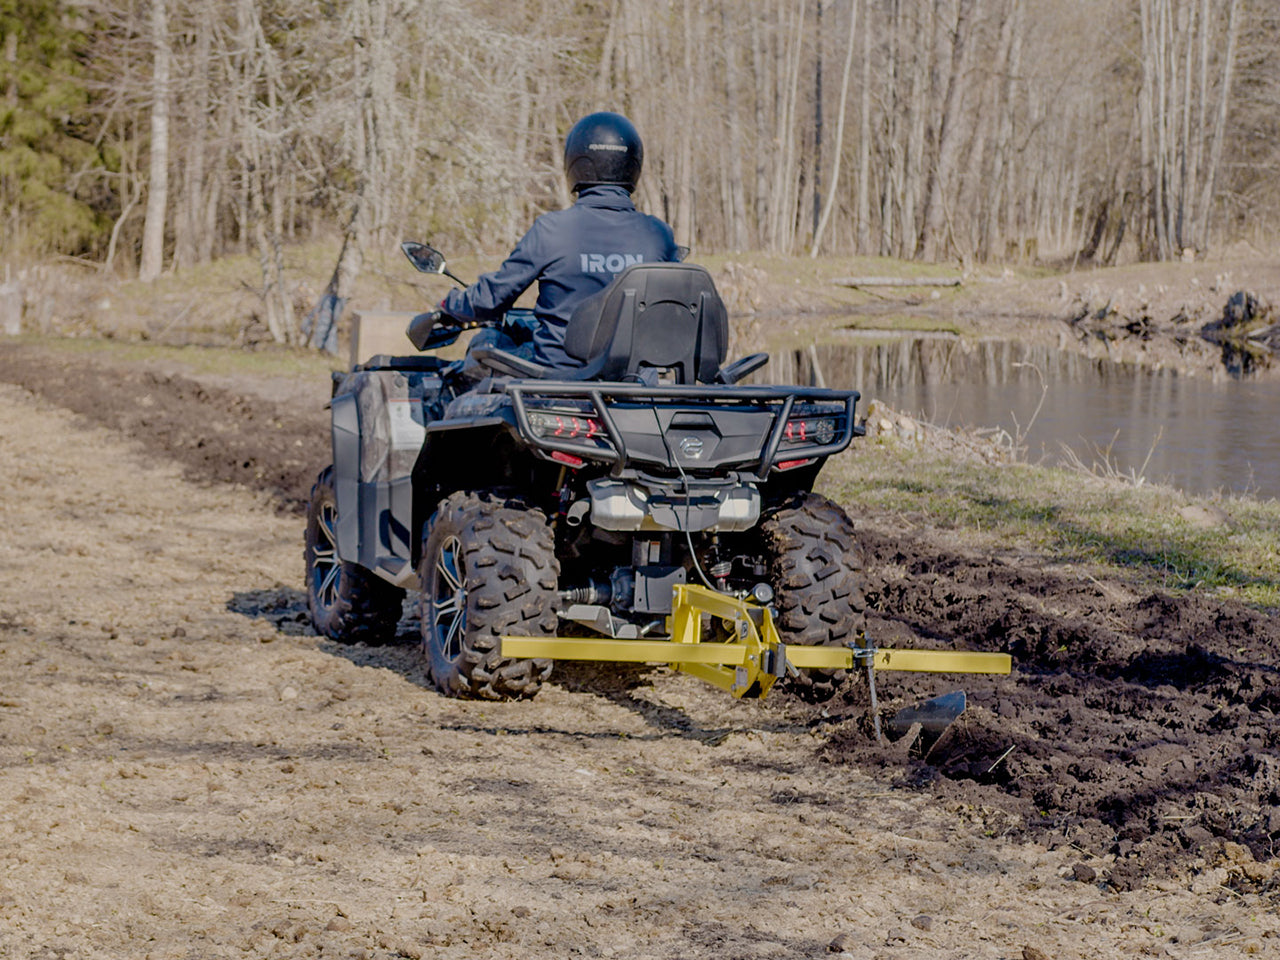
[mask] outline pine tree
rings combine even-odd
[[[91,251],[107,224],[90,203],[102,159],[87,134],[89,94],[82,80],[87,35],[75,12],[60,0],[0,0],[0,215],[4,222],[2,246],[34,255],[52,252],[78,253]],[[88,173],[81,184],[77,175]]]

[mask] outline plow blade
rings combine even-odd
[[[887,723],[889,739],[895,741],[909,734],[914,726],[919,728],[919,750],[922,755],[927,755],[934,745],[951,725],[966,709],[966,694],[962,691],[956,691],[898,711]]]

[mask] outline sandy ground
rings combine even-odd
[[[36,379],[35,390],[0,382],[0,955],[8,957],[655,957],[1058,958],[1280,956],[1274,864],[1264,849],[1224,841],[1224,830],[1174,834],[1177,857],[1160,845],[1163,818],[1199,819],[1153,806],[1129,844],[1152,853],[1151,875],[1108,880],[1125,856],[1121,826],[1100,807],[1092,819],[1065,816],[1058,833],[1035,832],[1026,821],[1038,798],[1015,789],[1033,767],[988,784],[867,746],[857,688],[823,714],[787,698],[742,704],[665,669],[613,677],[567,670],[531,703],[497,704],[444,700],[426,684],[407,623],[401,646],[342,648],[310,635],[302,616],[301,536],[293,474],[278,457],[244,458],[219,424],[234,404],[208,393],[188,399],[210,409],[204,428],[181,442],[183,383],[115,373],[132,415],[66,411],[83,382],[29,354],[8,354],[5,379]],[[1110,675],[1066,664],[1054,681],[1080,673],[1082,687],[1055,694],[1035,671],[1010,678],[1002,696],[995,680],[977,689],[970,744],[992,728],[1038,742],[1056,725],[1064,741],[1062,782],[1075,788],[1096,779],[1078,730],[1035,698],[1076,697],[1078,714],[1117,694]],[[896,629],[926,634],[950,615],[957,644],[978,628],[956,615],[966,595],[993,589],[940,563],[921,571],[888,534],[868,529],[874,594],[904,611]],[[1188,797],[1219,796],[1265,836],[1275,830],[1273,714],[1244,738],[1265,788],[1255,795],[1190,783]],[[1068,624],[1089,657],[1110,637],[1072,619],[1098,599],[1063,591],[1058,608],[1039,607],[1046,623]],[[1162,754],[1096,752],[1142,775],[1115,787],[1135,801],[1150,773],[1186,756],[1172,735]],[[1050,663],[1059,635],[1030,615],[1031,603],[1008,632],[1026,660]],[[1225,605],[1186,619],[1221,624],[1269,643],[1274,624]],[[280,438],[286,452],[323,421],[321,410],[306,422],[265,414],[246,426]],[[1274,699],[1275,670],[1269,659],[1241,680],[1241,664],[1215,671]],[[128,439],[169,415],[166,437],[145,445]],[[1159,694],[1166,678],[1126,678]],[[950,756],[981,764],[988,755],[970,749]],[[888,700],[911,691],[885,679]],[[1029,765],[1059,762],[1028,749]],[[1116,600],[1103,619],[1130,608]]]

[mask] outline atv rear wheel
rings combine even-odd
[[[552,671],[552,661],[505,658],[499,652],[501,635],[552,636],[557,629],[558,569],[551,529],[541,511],[487,494],[457,493],[443,500],[429,524],[419,570],[423,596],[422,635],[424,652],[434,684],[446,695],[490,699],[532,698]]]
[[[852,522],[838,505],[816,493],[803,493],[790,498],[767,514],[760,526],[769,563],[771,583],[775,592],[776,622],[783,641],[792,644],[841,646],[858,638],[865,628],[865,604],[861,583],[862,559]],[[807,670],[788,680],[787,687],[808,702],[823,702],[832,698],[845,678],[845,670]]]
[[[405,591],[390,584],[356,564],[342,561],[338,558],[336,541],[337,505],[332,476],[332,467],[322,471],[312,489],[308,506],[304,553],[309,611],[313,625],[320,634],[342,643],[364,642],[373,645],[385,643],[393,639],[400,619]]]

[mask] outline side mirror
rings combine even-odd
[[[424,273],[441,274],[445,273],[446,264],[444,256],[437,250],[425,244],[414,241],[403,241],[400,246],[405,255],[417,270]]]

